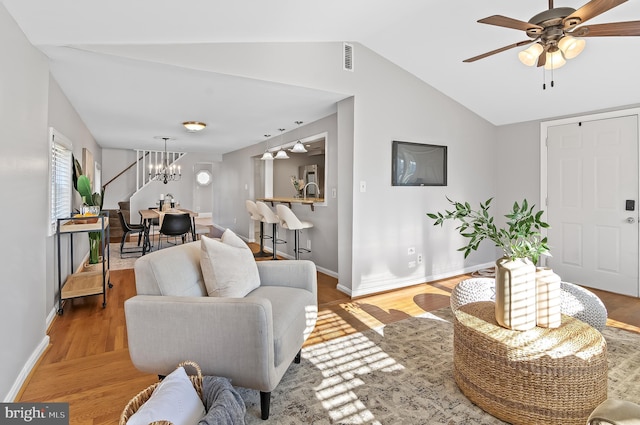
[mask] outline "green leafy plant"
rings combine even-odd
[[[104,190],[99,193],[92,193],[91,182],[87,176],[83,174],[81,165],[74,156],[73,161],[74,165],[73,174],[73,181],[75,190],[79,193],[84,204],[88,206],[98,206],[100,210],[102,210]],[[88,234],[90,246],[89,255],[89,264],[95,264],[99,263],[100,246],[101,238],[101,232],[89,232]]]
[[[504,256],[512,260],[519,258],[529,258],[535,265],[541,255],[550,255],[547,239],[540,233],[540,229],[549,228],[548,224],[541,219],[543,211],[534,212],[535,205],[530,207],[526,199],[520,204],[514,203],[510,212],[504,216],[508,219],[505,228],[497,228],[494,222],[494,218],[488,212],[492,198],[483,203],[481,201],[479,209],[472,209],[470,204],[453,201],[447,197],[447,200],[455,207],[452,211],[447,210],[443,213],[427,213],[427,216],[435,221],[434,225],[441,225],[447,220],[455,220],[462,223],[456,228],[462,236],[469,239],[468,244],[457,250],[464,251],[465,258],[473,251],[477,249],[482,240],[488,239],[503,251]]]

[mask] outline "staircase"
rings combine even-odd
[[[136,187],[132,195],[140,191],[150,183],[149,176],[149,167],[155,167],[155,164],[164,163],[165,151],[136,150],[136,161],[127,166],[119,173],[103,185],[103,191],[111,183],[123,175],[135,166],[136,174]],[[112,242],[119,242],[122,235],[122,232],[119,219],[117,215],[117,210],[108,210],[110,217],[110,228]],[[169,160],[169,165],[172,165],[186,154],[182,152],[165,152]],[[119,208],[125,212],[125,219],[130,221],[128,207],[130,198],[119,202]],[[123,208],[124,204],[128,205]]]
[[[186,154],[182,152],[148,151],[150,150],[136,150],[137,155],[136,168],[136,193],[146,186],[151,182],[150,177],[150,171],[158,164],[163,164],[165,160],[165,153],[169,160],[169,166],[173,165]]]

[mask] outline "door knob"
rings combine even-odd
[[[636,222],[634,221],[636,221],[634,217],[627,217],[626,220],[627,223],[632,224]]]

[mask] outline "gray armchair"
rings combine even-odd
[[[220,298],[207,296],[200,266],[200,242],[194,242],[151,253],[138,259],[135,264],[137,295],[124,303],[130,355],[136,368],[142,371],[167,376],[181,361],[190,360],[199,364],[204,375],[223,376],[231,379],[233,385],[260,391],[262,418],[267,419],[269,415],[270,393],[278,384],[292,361],[299,362],[302,345],[313,329],[317,318],[317,282],[315,265],[309,261],[257,262],[261,285],[243,298]]]

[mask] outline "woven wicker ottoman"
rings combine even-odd
[[[606,343],[601,333],[582,321],[566,315],[562,315],[562,325],[555,329],[537,327],[528,331],[513,331],[499,326],[495,320],[495,303],[483,301],[460,306],[454,313],[454,377],[459,388],[472,402],[487,412],[500,419],[513,424],[541,424],[584,425],[592,411],[607,398],[608,372]]]

